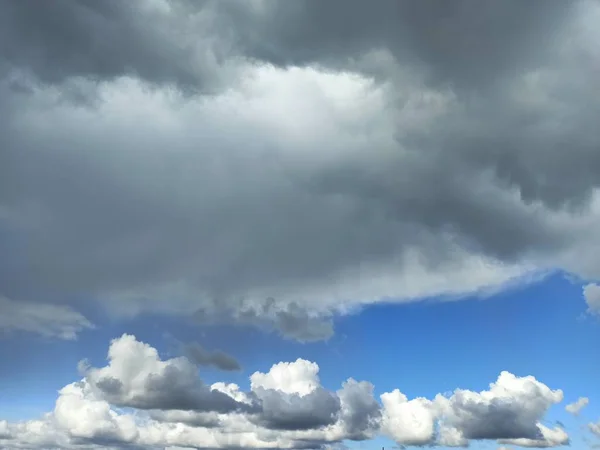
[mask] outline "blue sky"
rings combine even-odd
[[[149,0],[142,2],[4,0],[0,6],[0,361],[0,450],[129,450],[236,449],[339,450],[380,446],[507,449],[564,447],[591,448],[600,444],[599,354],[600,314],[600,52],[600,3],[595,0],[416,1],[406,0],[247,0]]]

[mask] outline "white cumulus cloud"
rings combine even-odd
[[[561,446],[569,441],[568,433],[558,428],[550,429],[541,423],[550,407],[563,400],[562,390],[553,390],[531,376],[519,377],[503,371],[488,390],[480,392],[458,389],[447,395],[438,394],[432,398],[409,398],[398,389],[381,394],[379,402],[374,395],[374,386],[367,381],[345,380],[338,391],[329,391],[322,386],[318,377],[319,367],[316,363],[302,359],[274,364],[267,373],[256,372],[249,377],[250,390],[245,391],[235,384],[224,382],[205,384],[199,376],[197,366],[184,357],[163,360],[153,347],[126,334],[110,342],[107,366],[99,368],[83,366],[83,378],[68,385],[59,391],[54,410],[37,420],[15,423],[0,420],[0,448],[44,449],[53,448],[118,448],[130,446],[149,450],[158,447],[225,448],[321,448],[328,445],[336,446],[346,439],[358,441],[385,435],[401,445],[426,446],[465,446],[480,440],[494,440],[502,444],[536,447]]]

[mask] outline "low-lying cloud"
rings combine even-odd
[[[346,380],[338,391],[329,391],[320,384],[318,364],[301,359],[274,364],[269,371],[252,373],[248,392],[233,383],[219,382],[207,385],[200,379],[193,363],[185,357],[162,360],[155,349],[130,335],[124,335],[110,342],[107,367],[83,367],[84,377],[60,390],[54,410],[38,420],[15,423],[0,421],[0,446],[11,448],[133,448],[147,449],[170,446],[201,448],[317,448],[347,440],[362,440],[384,435],[402,445],[425,446],[435,445],[466,446],[473,441],[490,440],[524,446],[545,447],[564,445],[570,440],[562,428],[549,428],[542,423],[548,410],[563,400],[563,391],[551,389],[531,376],[521,377],[503,371],[487,391],[477,392],[462,389],[430,398],[408,399],[399,389],[381,394],[380,401],[374,396],[374,386],[367,381]]]

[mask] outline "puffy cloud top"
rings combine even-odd
[[[551,389],[531,376],[521,377],[503,371],[488,391],[476,392],[460,389],[446,395],[439,394],[432,399],[420,398],[410,399],[398,389],[381,394],[381,404],[374,396],[374,387],[370,382],[347,379],[336,392],[326,390],[318,380],[318,364],[301,359],[274,364],[267,373],[256,372],[250,376],[250,390],[245,392],[236,384],[221,382],[208,386],[199,378],[195,365],[185,357],[162,360],[156,349],[130,335],[124,335],[110,342],[107,366],[100,368],[84,367],[84,379],[67,385],[59,391],[54,410],[39,420],[19,423],[0,421],[0,445],[9,448],[148,448],[175,446],[199,448],[318,448],[348,440],[359,441],[381,435],[388,436],[401,445],[426,446],[430,445],[467,446],[471,441],[490,440],[521,446],[544,447],[563,445],[570,439],[563,429],[545,427],[541,422],[551,406],[562,401],[562,391]]]

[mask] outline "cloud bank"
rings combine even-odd
[[[436,445],[464,447],[475,441],[492,440],[507,444],[535,447],[551,447],[567,444],[570,438],[562,428],[549,428],[542,424],[546,411],[563,400],[563,391],[552,389],[531,376],[521,377],[503,371],[487,390],[479,392],[461,389],[431,398],[408,398],[398,388],[375,397],[373,385],[367,381],[345,380],[337,391],[330,391],[321,385],[318,364],[302,359],[274,364],[267,372],[256,372],[250,376],[249,390],[245,391],[235,384],[219,382],[208,385],[199,378],[195,364],[184,357],[163,360],[154,348],[130,335],[124,335],[111,341],[108,352],[108,365],[98,368],[82,365],[83,378],[59,390],[54,410],[37,420],[14,423],[0,420],[0,448],[38,449],[121,448],[153,449],[174,446],[194,448],[284,448],[295,449],[322,448],[348,440],[359,441],[379,436],[389,437],[400,445],[425,446]]]
[[[327,340],[334,332],[334,318],[376,302],[405,302],[436,296],[485,295],[560,269],[592,281],[600,278],[598,271],[600,159],[598,33],[600,6],[595,1],[418,2],[385,0],[373,5],[358,1],[315,2],[154,0],[140,5],[109,0],[101,3],[57,1],[42,7],[27,0],[7,0],[0,5],[0,280],[3,298],[32,303],[65,316],[58,325],[37,324],[38,332],[66,337],[89,325],[76,312],[88,301],[115,317],[131,317],[143,313],[193,315],[199,323],[250,325],[301,341]]]

